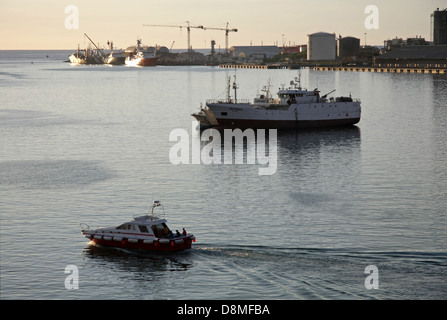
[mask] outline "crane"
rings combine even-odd
[[[143,26],[160,27],[173,27],[183,29],[181,28],[186,28],[187,30],[188,52],[191,52],[192,50],[190,43],[190,30],[191,28],[204,29],[204,27],[202,26],[191,26],[189,21],[186,21],[187,25],[186,26],[172,25],[155,25],[143,24]]]
[[[229,32],[236,32],[239,30],[234,28],[232,29],[230,29],[228,28],[229,24],[227,21],[226,28],[221,28],[207,27],[203,27],[204,30],[224,30],[225,32],[225,53],[228,54],[228,36]]]

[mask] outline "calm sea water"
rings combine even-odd
[[[302,85],[312,90],[317,86],[323,94],[336,88],[336,95],[351,95],[362,100],[362,118],[357,127],[278,133],[277,170],[273,175],[258,176],[259,164],[173,165],[169,159],[171,130],[182,128],[194,135],[191,116],[206,99],[224,98],[227,76],[237,75],[240,98],[253,98],[270,79],[273,91],[298,75],[297,70],[232,70],[213,67],[171,67],[139,68],[96,66],[72,66],[65,62],[70,51],[0,51],[0,127],[1,299],[288,299],[447,299],[447,76],[433,75],[302,71]],[[175,230],[184,227],[198,238],[191,251],[173,254],[143,253],[92,246],[80,233],[80,222],[96,227],[117,225],[145,212],[154,199],[163,201],[169,226]],[[79,272],[79,289],[67,290],[65,267],[75,265]],[[367,289],[365,267],[377,267],[377,289]]]

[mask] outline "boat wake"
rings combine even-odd
[[[140,278],[150,281],[182,281],[182,294],[204,292],[203,298],[210,297],[214,299],[266,299],[277,300],[292,299],[296,300],[345,299],[418,299],[447,299],[447,286],[444,280],[447,276],[447,253],[441,252],[366,251],[354,249],[320,248],[279,248],[264,246],[236,245],[218,245],[210,243],[196,243],[190,251],[166,253],[90,246],[85,250],[85,254],[98,264],[98,269],[110,269],[112,265],[129,279]],[[364,285],[369,273],[365,273],[365,268],[372,265],[377,267],[379,286],[377,290],[370,290]],[[164,288],[164,295],[175,299],[177,292],[170,288]],[[206,281],[211,275],[213,282]]]

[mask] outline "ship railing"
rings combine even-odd
[[[206,100],[206,104],[245,104],[250,103],[250,100],[248,99],[237,99],[236,101],[233,99],[227,100],[229,99],[208,99],[210,100]]]
[[[100,229],[103,229],[106,228],[101,226],[91,227],[85,223],[80,223],[81,231],[91,232],[95,232]],[[102,232],[104,232],[103,230]]]

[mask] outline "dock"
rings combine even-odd
[[[318,71],[340,71],[363,72],[367,72],[388,73],[409,73],[432,74],[447,74],[447,69],[431,68],[417,68],[395,67],[344,67],[329,66],[325,67],[313,67],[313,70]]]
[[[233,68],[252,69],[289,69],[293,67],[291,65],[277,64],[221,64],[220,63],[219,68],[230,68],[235,69]]]
[[[237,68],[248,69],[268,69],[268,67],[267,65],[249,64],[221,64],[220,63],[219,68],[228,68],[233,69]]]

